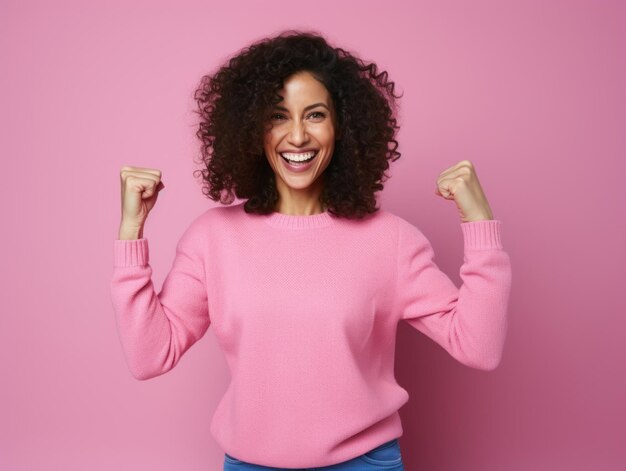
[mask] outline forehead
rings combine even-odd
[[[307,72],[299,72],[287,78],[284,82],[284,87],[278,92],[283,98],[282,104],[297,106],[301,105],[303,106],[315,102],[321,102],[328,105],[330,100],[330,96],[328,91],[324,85]]]

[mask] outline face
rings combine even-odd
[[[279,92],[283,99],[270,113],[269,118],[272,128],[266,132],[264,142],[265,155],[276,176],[277,190],[281,199],[319,197],[323,183],[320,177],[330,162],[334,149],[336,134],[336,116],[331,96],[323,84],[318,81],[308,72],[299,72],[284,81],[284,88]]]

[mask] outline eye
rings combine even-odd
[[[269,116],[271,120],[276,120],[284,118],[284,115],[279,113],[275,113]],[[315,117],[315,115],[319,115],[320,118],[324,118],[326,116],[325,113],[317,111],[316,112],[312,112],[309,116],[310,117]]]

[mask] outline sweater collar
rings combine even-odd
[[[274,212],[267,215],[265,220],[272,226],[287,229],[307,229],[327,226],[333,223],[333,217],[327,210],[321,213],[310,215],[293,215]]]

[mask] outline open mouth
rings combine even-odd
[[[310,162],[317,156],[319,151],[313,151],[301,154],[302,155],[287,153],[280,153],[281,157],[288,163],[292,165],[303,165]]]

